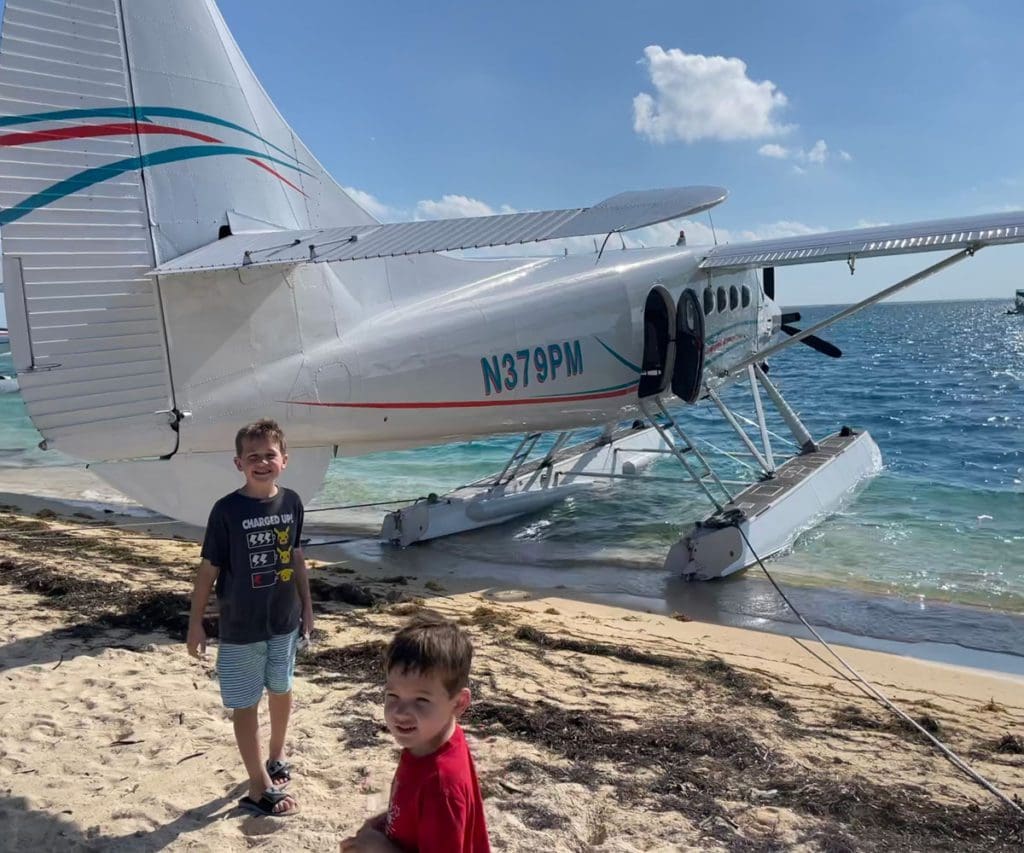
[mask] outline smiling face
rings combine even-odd
[[[236,468],[245,475],[246,482],[243,493],[251,497],[270,497],[276,493],[276,483],[287,463],[287,454],[283,453],[278,442],[272,438],[259,436],[243,438],[241,455],[235,458]]]
[[[449,739],[454,731],[456,720],[470,704],[470,690],[464,687],[450,695],[439,674],[405,670],[397,666],[387,672],[384,713],[386,725],[398,744],[418,756],[427,755],[435,751]]]

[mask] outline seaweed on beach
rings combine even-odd
[[[591,655],[615,658],[627,662],[669,669],[682,669],[685,662],[681,659],[673,656],[644,652],[634,647],[576,640],[564,637],[556,637],[529,626],[522,626],[514,632],[515,639],[529,642],[546,649],[568,651]]]
[[[700,659],[647,652],[630,646],[578,640],[550,635],[529,626],[522,626],[513,633],[516,639],[532,643],[545,649],[566,651],[595,656],[609,657],[631,663],[671,670],[697,677],[706,677],[733,693],[771,708],[781,715],[789,717],[796,713],[791,704],[773,694],[763,680],[756,676],[741,672],[720,658],[714,657]]]
[[[174,639],[184,640],[188,625],[189,598],[183,593],[134,589],[124,582],[74,578],[63,572],[57,572],[41,566],[5,559],[0,561],[0,581],[48,598],[54,608],[93,620],[71,626],[62,632],[65,636],[82,639],[93,637],[108,629],[125,629],[141,633],[164,631]],[[216,619],[203,621],[209,635],[216,635]]]
[[[1007,732],[996,744],[994,748],[995,752],[1018,755],[1024,754],[1024,739]]]
[[[914,739],[922,739],[923,737],[918,729],[902,718],[890,714],[883,719],[867,714],[854,705],[846,705],[834,712],[832,724],[838,728],[849,728],[873,731],[882,731]],[[925,714],[916,718],[917,724],[935,737],[942,732],[942,726],[934,716]]]
[[[317,683],[328,683],[340,681],[351,683],[379,683],[382,677],[386,644],[379,640],[320,650],[299,658],[297,665],[303,671],[317,674]]]
[[[29,519],[18,516],[4,517],[4,526],[0,534],[0,539],[40,555],[68,556],[97,558],[138,566],[155,567],[181,571],[181,562],[168,561],[160,557],[141,553],[137,549],[106,538],[86,533],[80,528],[97,529],[100,525],[87,525],[80,521],[74,522],[79,528],[60,528],[49,524],[44,520]],[[121,531],[111,530],[120,536]]]
[[[516,620],[515,616],[505,610],[495,608],[484,605],[479,605],[470,614],[460,617],[459,622],[463,625],[481,628],[492,628],[503,627],[515,624]]]
[[[327,723],[328,726],[341,729],[343,733],[339,740],[343,741],[346,748],[353,749],[371,748],[381,745],[380,737],[387,733],[387,727],[381,722],[368,714],[358,715],[352,714],[349,707],[334,723]]]
[[[526,827],[536,831],[547,831],[564,829],[570,823],[569,819],[555,812],[531,799],[511,800],[508,804],[511,810],[515,812]]]
[[[762,805],[767,794],[771,805],[788,808],[815,819],[817,839],[834,838],[833,850],[844,850],[851,837],[858,838],[856,849],[869,851],[906,850],[961,850],[982,840],[987,851],[1014,850],[1024,838],[1024,822],[1006,808],[983,808],[970,803],[952,804],[934,799],[925,788],[894,785],[803,768],[788,761],[733,721],[662,718],[629,727],[602,711],[562,708],[543,701],[530,705],[513,700],[476,702],[466,714],[466,723],[491,734],[498,728],[513,738],[542,747],[568,761],[570,766],[587,768],[573,780],[591,787],[613,783],[621,800],[656,810],[681,811],[712,835],[738,849],[769,849],[746,847],[746,840],[732,831],[721,801],[745,801]],[[506,769],[532,779],[539,772],[549,772],[564,780],[565,769],[539,768],[524,758]],[[617,768],[615,773],[601,772],[602,763]],[[639,767],[647,770],[647,776],[637,777]]]
[[[606,714],[589,710],[565,709],[547,702],[531,703],[483,701],[472,704],[465,717],[466,723],[492,733],[497,727],[513,737],[546,748],[570,762],[570,767],[586,769],[571,780],[592,787],[603,782],[616,785],[619,798],[665,810],[679,810],[698,819],[725,814],[710,793],[710,780],[726,770],[731,774],[748,769],[753,764],[773,760],[772,752],[757,745],[746,731],[724,723],[670,719],[627,729]],[[648,768],[655,778],[623,783],[595,767],[600,761],[616,766],[625,779],[634,779],[638,768]],[[723,779],[722,789],[730,785]]]
[[[335,601],[358,607],[370,608],[407,601],[409,596],[405,593],[394,590],[389,590],[384,593],[377,592],[371,588],[348,582],[334,583],[318,578],[311,578],[309,582],[311,595],[313,600],[322,602]]]

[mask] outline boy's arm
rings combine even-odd
[[[198,657],[205,652],[207,638],[202,622],[211,591],[219,573],[219,568],[204,558],[201,562],[196,577],[191,599],[191,605],[187,641],[188,652],[191,656]]]
[[[302,632],[308,637],[313,629],[313,616],[312,601],[310,591],[308,573],[303,551],[300,547],[292,549],[292,563],[297,589],[301,604]]]

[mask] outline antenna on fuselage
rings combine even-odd
[[[713,236],[714,245],[718,245],[716,232],[710,210],[708,210],[708,215],[709,221]]]

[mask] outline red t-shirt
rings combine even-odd
[[[453,736],[433,754],[417,756],[403,749],[393,782],[385,827],[386,837],[405,850],[417,853],[490,853],[482,799],[473,761],[462,728],[456,725]]]

